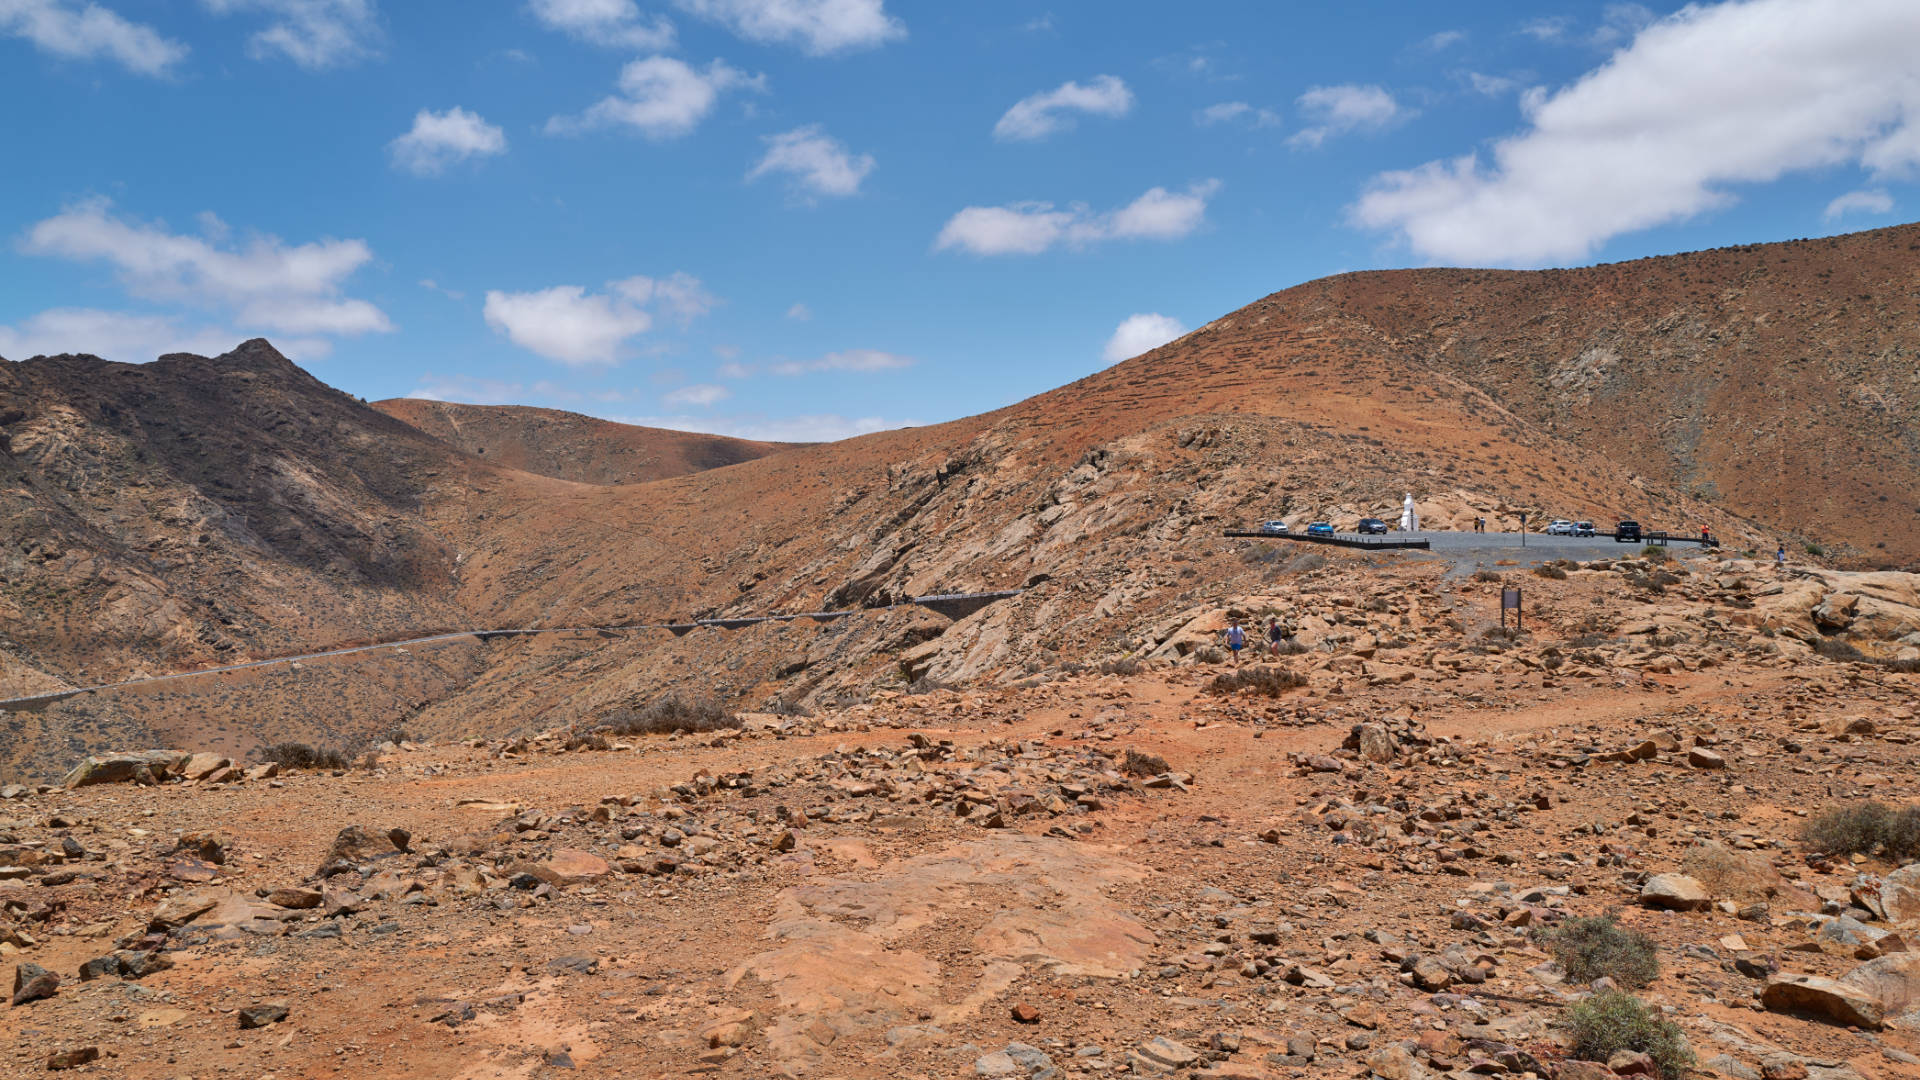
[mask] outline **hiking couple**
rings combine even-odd
[[[1235,666],[1239,666],[1241,653],[1247,644],[1247,633],[1238,620],[1234,618],[1224,633],[1226,645],[1232,655]],[[1266,631],[1270,655],[1277,657],[1287,634],[1276,618],[1270,618]]]

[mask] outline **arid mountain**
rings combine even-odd
[[[622,424],[564,411],[522,406],[485,406],[402,398],[374,402],[372,406],[461,450],[509,468],[588,484],[621,485],[652,481],[750,461],[794,446]]]
[[[344,739],[401,724],[435,736],[585,723],[668,691],[717,695],[741,705],[838,703],[912,681],[1009,683],[1109,656],[1177,654],[1207,597],[1278,590],[1312,562],[1220,540],[1222,526],[1264,519],[1390,517],[1411,490],[1430,527],[1512,526],[1520,512],[1713,530],[1733,547],[1767,551],[1785,535],[1828,544],[1853,563],[1920,560],[1913,517],[1920,487],[1919,227],[1561,272],[1421,271],[1347,275],[1274,294],[1146,355],[993,414],[778,453],[648,482],[613,485],[565,480],[627,459],[582,437],[579,452],[537,460],[519,410],[456,414],[470,453],[318,384],[257,341],[216,360],[172,356],[142,368],[68,356],[0,366],[0,422],[12,442],[0,457],[13,496],[0,518],[7,546],[0,596],[7,687],[27,690],[447,627],[603,626],[852,606],[876,610],[842,622],[470,642],[373,661],[345,660],[67,701],[18,722],[10,759],[42,776],[85,747],[128,736],[233,753],[288,733]],[[918,607],[880,609],[916,594],[1027,587],[1027,592],[956,622]]]

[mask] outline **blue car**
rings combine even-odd
[[[1329,522],[1314,522],[1309,524],[1306,530],[1306,535],[1313,536],[1331,537],[1335,535],[1335,530]]]

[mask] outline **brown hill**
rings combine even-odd
[[[1281,591],[1317,561],[1219,540],[1222,525],[1255,520],[1389,516],[1411,490],[1436,528],[1529,512],[1714,530],[1737,546],[1769,550],[1782,532],[1835,543],[1853,560],[1914,561],[1920,542],[1894,527],[1917,492],[1914,226],[1834,239],[1540,274],[1432,271],[1350,275],[1274,294],[1147,355],[989,415],[767,455],[729,467],[620,486],[576,483],[464,454],[285,366],[175,357],[141,369],[73,358],[8,365],[12,482],[29,496],[4,520],[11,551],[31,552],[42,514],[68,523],[59,556],[12,557],[1,592],[17,682],[189,665],[211,655],[191,603],[225,604],[230,651],[302,648],[426,627],[614,625],[855,605],[877,609],[858,619],[590,638],[501,639],[376,662],[332,662],[220,683],[217,698],[192,683],[60,704],[33,721],[58,745],[99,744],[102,708],[176,744],[241,750],[287,725],[342,737],[400,723],[438,735],[587,722],[670,690],[742,702],[820,705],[919,680],[1015,682],[1102,658],[1184,652],[1212,597]],[[920,608],[880,609],[914,594],[1022,586],[1029,591],[955,623]],[[62,610],[62,625],[107,627],[108,649],[32,628],[42,610]],[[122,599],[129,579],[178,604],[155,615]],[[215,531],[166,510],[177,503],[248,525]],[[1455,601],[1443,594],[1412,599],[1420,618],[1436,618]],[[125,477],[104,491],[89,478],[104,467]]]
[[[753,460],[794,446],[623,424],[565,411],[523,406],[485,406],[402,398],[374,402],[372,406],[457,448],[509,468],[588,484],[617,485],[647,482]]]

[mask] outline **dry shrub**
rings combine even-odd
[[[684,697],[676,692],[655,699],[639,710],[619,709],[610,714],[597,730],[616,735],[661,734],[676,732],[707,732],[725,729],[738,729],[744,725],[739,717],[724,710],[717,700],[704,697]]]
[[[1269,665],[1260,665],[1220,673],[1208,685],[1205,692],[1216,695],[1247,693],[1258,694],[1270,697],[1279,697],[1288,690],[1305,686],[1309,683],[1305,677],[1285,667]]]
[[[1654,1008],[1625,993],[1610,990],[1592,997],[1569,1008],[1567,1020],[1573,1035],[1572,1056],[1578,1060],[1605,1062],[1622,1050],[1644,1053],[1652,1060],[1663,1080],[1675,1080],[1686,1075],[1697,1059],[1687,1044],[1683,1031]]]
[[[1890,860],[1903,862],[1920,857],[1920,806],[1891,806],[1874,800],[1856,805],[1830,808],[1810,818],[1803,829],[1803,839],[1810,848],[1826,854],[1868,854],[1879,850]]]
[[[1681,871],[1699,881],[1713,896],[1752,901],[1766,898],[1778,892],[1783,879],[1769,859],[1757,852],[1736,851],[1718,843],[1709,842],[1696,847],[1688,852],[1681,865]]]
[[[1544,564],[1534,568],[1533,573],[1537,576],[1548,579],[1557,580],[1567,580],[1568,576],[1567,572],[1558,566],[1548,564]]]
[[[1492,583],[1500,583],[1505,579],[1499,572],[1486,569],[1476,570],[1472,576],[1472,580],[1479,582]]]
[[[1171,771],[1170,765],[1164,758],[1157,755],[1142,753],[1131,748],[1126,751],[1121,770],[1127,775],[1139,777],[1150,777],[1162,775]]]
[[[352,754],[347,750],[335,747],[317,748],[309,744],[289,741],[265,747],[259,752],[263,761],[278,763],[282,768],[335,770],[348,768],[352,761]]]
[[[1604,976],[1625,987],[1637,989],[1648,984],[1658,975],[1660,967],[1656,943],[1648,936],[1620,925],[1614,914],[1568,919],[1557,927],[1539,932],[1534,937],[1549,950],[1566,971],[1570,981],[1588,983]]]
[[[1210,645],[1205,645],[1194,650],[1193,655],[1197,663],[1206,664],[1217,664],[1223,662],[1226,658],[1226,650]]]
[[[606,737],[596,730],[592,732],[577,732],[570,734],[563,747],[568,751],[583,750],[611,750],[611,744]]]
[[[1104,660],[1094,668],[1098,674],[1129,676],[1137,674],[1141,669],[1141,663],[1135,658],[1127,657]]]

